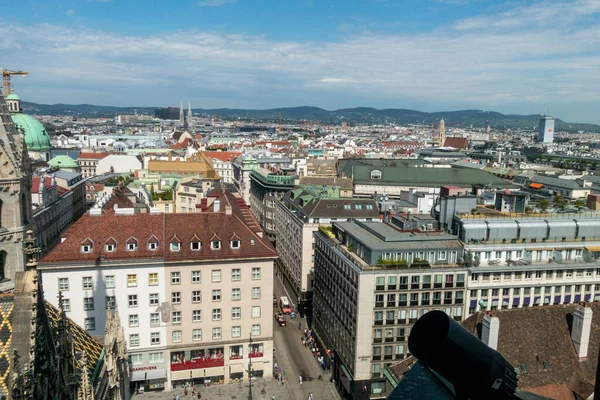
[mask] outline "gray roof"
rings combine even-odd
[[[389,251],[407,249],[427,249],[454,248],[458,249],[462,248],[462,244],[455,236],[437,232],[432,232],[424,233],[409,231],[401,231],[386,223],[350,221],[351,222],[334,222],[335,226],[342,230],[370,249],[375,250]]]
[[[338,174],[347,176],[348,177],[352,177],[354,169],[358,167],[376,167],[378,168],[387,166],[412,168],[416,167],[420,167],[427,164],[432,164],[426,160],[408,159],[368,159],[362,158],[360,159],[339,159],[338,161],[337,168]]]
[[[55,177],[67,180],[71,180],[81,175],[81,173],[74,172],[63,170],[59,170],[53,173]]]
[[[536,175],[529,179],[529,183],[539,183],[543,185],[547,185],[561,187],[567,189],[581,189],[582,187],[577,181],[573,180],[563,179],[546,176],[540,175]]]
[[[451,163],[452,168],[453,167],[464,168],[481,169],[485,168],[485,165],[479,163],[475,163],[466,161],[455,161],[457,162]]]
[[[355,198],[320,198],[309,191],[299,188],[284,193],[282,201],[293,211],[296,211],[299,218],[366,218],[379,219],[379,213],[377,205],[373,199]],[[350,208],[346,208],[349,204]],[[367,206],[371,206],[369,210]]]
[[[309,184],[313,185],[330,186],[338,186],[344,190],[353,190],[352,179],[349,178],[331,177],[311,176],[301,177],[299,184],[302,185]]]
[[[410,186],[417,187],[435,187],[451,185],[469,187],[476,184],[489,185],[500,188],[517,188],[513,183],[482,170],[463,168],[436,168],[424,167],[420,168],[400,167],[383,167],[355,166],[354,171],[354,183],[380,185]],[[371,171],[378,170],[382,172],[382,179],[371,179]]]

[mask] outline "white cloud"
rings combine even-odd
[[[202,0],[197,3],[199,7],[217,7],[222,6],[227,4],[231,4],[236,2],[236,0]]]
[[[573,109],[575,104],[589,105],[600,103],[600,24],[590,22],[589,16],[599,11],[595,1],[575,1],[553,2],[564,18],[561,23],[554,23],[553,11],[543,11],[537,3],[530,7],[505,10],[489,16],[460,21],[452,26],[421,34],[375,35],[354,36],[338,42],[272,41],[263,36],[186,31],[145,36],[123,36],[108,32],[81,28],[67,28],[49,24],[31,26],[0,23],[0,58],[31,73],[26,85],[38,85],[38,91],[32,89],[29,98],[33,101],[139,105],[141,99],[150,105],[161,105],[182,98],[210,99],[210,103],[197,105],[207,107],[236,106],[260,108],[304,103],[332,108],[359,105],[382,105],[386,107],[411,107],[415,104],[429,104],[431,108],[478,108],[517,113],[532,113],[550,106],[558,117],[565,119],[583,119],[600,122],[600,114],[560,114],[560,109]],[[538,22],[538,13],[544,13],[549,23]],[[56,87],[68,87],[69,91],[56,91]],[[41,87],[53,87],[43,93]],[[95,89],[98,96],[90,98]]]
[[[66,14],[67,15],[73,15],[77,12],[73,9],[71,9],[67,11]]]

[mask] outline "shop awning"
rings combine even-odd
[[[589,250],[587,251],[596,252],[600,252],[600,246],[586,246],[585,249]]]
[[[130,381],[132,382],[149,380],[160,379],[167,379],[167,370],[148,370],[146,371],[132,371]]]
[[[245,366],[245,364],[239,363],[237,364],[233,364],[229,366],[230,372],[233,373],[237,373],[244,372]]]

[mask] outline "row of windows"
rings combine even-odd
[[[138,347],[140,344],[140,334],[129,334],[129,347]],[[191,331],[191,337],[192,341],[202,341],[202,328],[196,328]],[[172,332],[172,342],[177,343],[183,341],[183,332],[180,330],[176,330]],[[214,327],[212,330],[212,340],[218,340],[222,339],[222,327]],[[240,338],[242,331],[241,326],[233,326],[231,329],[231,338]],[[261,324],[253,324],[251,327],[251,336],[259,336],[261,333]],[[151,344],[160,344],[160,335],[155,333],[151,333]]]
[[[91,253],[94,245],[92,240],[88,238],[82,242],[80,249],[81,253]],[[138,240],[132,237],[126,241],[125,249],[128,251],[138,251]],[[104,246],[104,252],[115,252],[117,248],[117,241],[111,238]],[[183,243],[178,240],[172,240],[169,244],[170,251],[177,252],[181,250]],[[147,250],[153,251],[158,250],[159,244],[158,239],[148,241],[147,246]],[[199,240],[190,242],[190,249],[193,251],[200,251],[203,243]],[[211,250],[220,250],[222,246],[221,240],[210,240],[210,246]],[[238,239],[230,240],[230,248],[236,250],[241,248],[241,241]],[[250,239],[250,244],[254,246],[254,239]]]
[[[387,325],[398,324],[406,324],[408,318],[408,323],[411,324],[415,322],[421,316],[425,314],[430,310],[426,309],[410,309],[408,310],[400,310],[396,311],[392,310],[388,311],[374,311],[374,317],[375,325],[383,325],[384,317]],[[443,309],[447,314],[449,316],[454,317],[459,320],[462,316],[462,307],[448,307]]]
[[[171,322],[174,324],[182,324],[182,311],[171,311]],[[130,314],[128,317],[129,327],[139,327],[139,314]],[[216,308],[212,310],[212,321],[218,321],[222,320],[222,309]],[[192,322],[202,322],[202,310],[192,310]],[[160,313],[150,313],[150,325],[156,325],[160,324]],[[251,318],[261,318],[261,306],[253,306],[251,309]],[[241,307],[233,307],[231,310],[231,319],[241,319]]]
[[[594,269],[560,270],[550,270],[546,271],[542,270],[534,271],[522,271],[498,273],[471,273],[471,281],[479,281],[481,275],[481,281],[484,282],[493,281],[500,281],[502,277],[504,281],[527,279],[542,279],[545,273],[546,278],[556,279],[571,278],[574,276],[577,278],[587,277],[600,276],[600,268]]]
[[[149,353],[149,363],[162,363],[164,359],[163,354],[162,352],[158,352],[156,353]],[[132,365],[139,365],[143,364],[143,354],[133,354],[129,356],[129,364]],[[139,336],[137,342],[139,346]],[[131,342],[131,336],[130,338],[130,344]]]
[[[387,276],[387,281],[385,276],[376,277],[376,290],[395,290],[428,288],[457,287],[464,287],[465,283],[465,274],[436,274],[434,275],[416,275],[410,276],[410,286],[409,283],[409,276]]]
[[[513,297],[520,296],[522,291],[524,296],[531,295],[532,291],[534,295],[540,295],[543,289],[546,294],[550,294],[553,286],[546,286],[544,287],[539,287],[531,288],[527,287],[523,288],[512,288],[513,292]],[[488,297],[491,292],[491,296],[502,296],[510,296],[510,288],[504,288],[502,289],[479,289],[480,297]],[[593,287],[595,292],[600,291],[600,284],[593,285],[589,284],[587,285],[574,285],[574,292],[579,293],[583,290],[586,292],[591,292]],[[554,286],[555,293],[561,293],[564,287],[564,292],[568,294],[573,292],[573,286],[569,285],[565,286]],[[478,290],[470,290],[470,298],[478,298]]]
[[[58,287],[60,291],[68,291],[70,287],[68,276],[62,278],[58,278]],[[82,278],[82,286],[84,290],[94,290],[94,285],[93,280],[91,276]],[[104,282],[105,288],[115,288],[116,286],[115,275],[108,275],[104,277]],[[138,285],[138,274],[127,274],[127,287],[134,287]],[[158,273],[148,273],[148,286],[157,286],[159,283]],[[181,272],[171,272],[170,281],[171,279],[171,284],[181,284],[182,276]],[[211,270],[211,282],[221,282],[222,276],[222,270]],[[231,281],[241,281],[241,269],[231,269]],[[191,271],[191,283],[201,283],[201,271]],[[253,267],[251,273],[251,279],[256,280],[261,279],[261,267]]]
[[[375,294],[375,307],[379,308],[384,307],[404,307],[410,305],[412,306],[423,305],[458,304],[463,304],[464,295],[463,291],[458,291],[454,292],[450,291],[445,292],[433,292],[411,293],[410,294],[402,293]]]

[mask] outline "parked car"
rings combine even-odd
[[[278,324],[283,327],[286,326],[286,320],[283,314],[276,314],[275,318]]]

